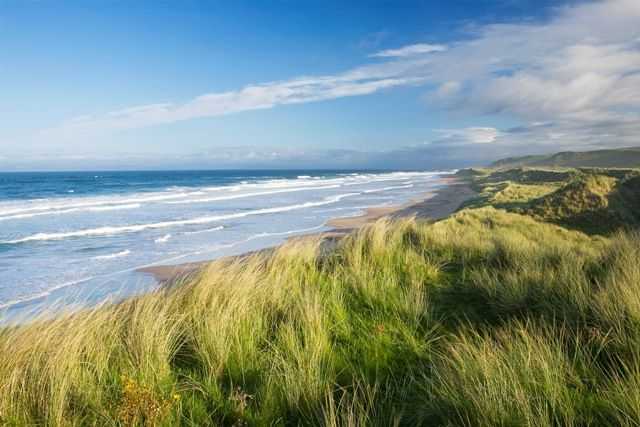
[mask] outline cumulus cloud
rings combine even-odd
[[[551,18],[541,22],[529,21],[473,27],[464,39],[443,44],[416,44],[374,53],[375,61],[335,75],[307,76],[261,84],[252,84],[235,91],[205,94],[185,102],[158,103],[72,119],[48,131],[71,135],[86,131],[102,131],[134,128],[275,107],[281,105],[322,101],[351,96],[361,96],[396,87],[411,85],[424,85],[427,91],[426,100],[432,107],[453,108],[471,115],[487,114],[497,116],[506,115],[523,123],[518,129],[498,131],[479,122],[477,127],[442,131],[443,140],[460,145],[462,141],[481,146],[513,144],[530,147],[548,144],[555,146],[588,147],[596,145],[629,145],[638,143],[640,116],[640,0],[601,0],[556,9]]]
[[[538,121],[551,120],[568,126],[580,123],[587,126],[606,123],[614,130],[619,124],[621,131],[628,119],[637,118],[640,99],[640,2],[633,0],[608,0],[559,9],[554,18],[544,23],[505,24],[489,25],[476,30],[471,40],[457,44],[438,57],[438,61],[427,67],[433,79],[441,84],[430,99],[434,104],[445,99],[457,106],[484,113],[507,113],[525,120]]]
[[[521,120],[524,124],[515,129],[504,131],[492,137],[495,144],[510,143],[525,149],[535,145],[547,145],[548,149],[587,149],[602,146],[625,146],[638,144],[640,114],[640,2],[633,0],[607,0],[558,9],[549,21],[489,25],[474,29],[469,40],[455,43],[422,69],[423,74],[429,75],[434,88],[425,97],[428,103],[472,114],[506,115]],[[459,130],[458,137],[467,131]]]

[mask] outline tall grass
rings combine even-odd
[[[69,426],[92,425],[323,425],[332,426],[385,425],[534,425],[637,425],[640,414],[640,266],[640,236],[631,233],[595,238],[514,214],[485,208],[464,211],[437,223],[381,220],[344,239],[334,251],[322,250],[321,239],[294,240],[270,254],[216,261],[188,282],[116,304],[0,330],[0,424]]]

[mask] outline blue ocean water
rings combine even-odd
[[[368,207],[401,204],[443,185],[441,179],[447,172],[299,171],[192,171],[25,173],[0,173],[0,309],[7,315],[63,305],[84,305],[143,292],[157,285],[151,276],[136,271],[143,267],[203,260],[237,254],[278,244],[291,236],[328,229],[325,224],[330,218],[357,215]]]

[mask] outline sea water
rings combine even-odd
[[[359,215],[367,207],[397,205],[434,190],[443,184],[440,178],[451,172],[302,171],[154,171],[147,172],[0,173],[0,310],[7,316],[59,306],[89,305],[146,291],[158,285],[152,276],[136,271],[142,267],[198,261],[246,252],[275,245],[292,236],[326,230],[330,218]]]

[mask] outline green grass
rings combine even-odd
[[[638,425],[640,409],[640,235],[623,231],[609,238],[583,234],[525,216],[487,207],[466,210],[435,224],[412,221],[380,221],[343,240],[334,252],[320,251],[318,240],[293,241],[269,255],[259,254],[246,259],[214,262],[193,280],[125,302],[0,330],[0,425],[188,425],[297,425],[340,426],[373,425],[479,426]]]
[[[460,176],[470,181],[479,196],[467,202],[464,207],[492,207],[531,216],[541,221],[550,222],[587,233],[608,235],[622,229],[634,228],[640,225],[640,169],[613,169],[591,168],[554,170],[519,168],[521,169],[497,170],[487,169],[461,172]]]
[[[465,203],[465,207],[476,207],[489,206],[509,210],[515,210],[519,208],[527,208],[532,200],[540,198],[553,192],[559,188],[559,185],[549,184],[520,184],[508,181],[505,182],[487,183],[480,188],[479,196],[472,199]]]
[[[602,233],[612,231],[622,223],[619,213],[611,204],[610,200],[617,184],[617,179],[602,175],[586,175],[573,180],[549,196],[533,201],[530,206],[529,213],[539,218],[587,231]]]

